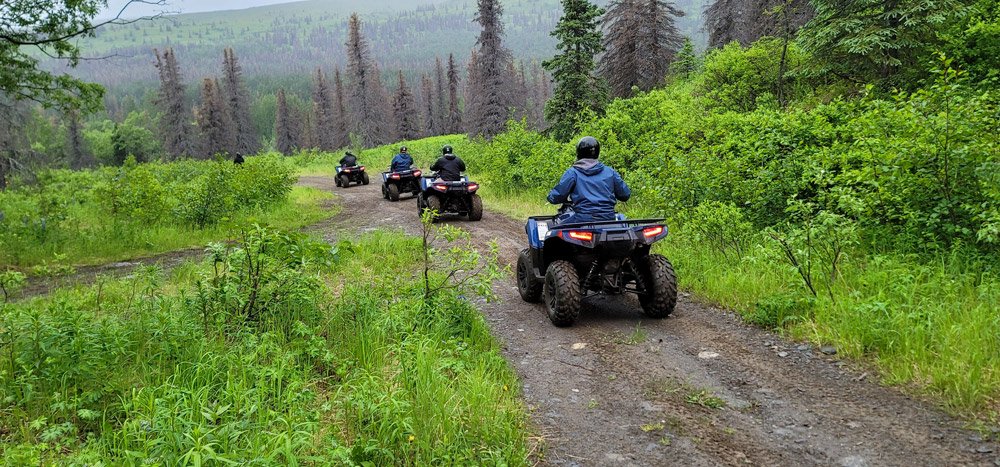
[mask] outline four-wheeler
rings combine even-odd
[[[411,193],[415,196],[420,193],[420,179],[422,172],[418,169],[410,169],[410,170],[391,172],[382,172],[382,192],[384,198],[394,202],[399,200],[401,193]]]
[[[469,181],[467,177],[462,176],[460,181],[447,181],[439,180],[436,174],[421,178],[421,193],[417,196],[418,212],[422,215],[426,209],[436,211],[435,222],[441,215],[448,214],[468,217],[470,221],[477,221],[481,220],[483,213],[482,199],[476,193],[479,187],[477,183]]]
[[[360,185],[367,185],[371,182],[364,166],[355,165],[349,167],[337,166],[335,180],[338,187],[346,188],[353,182]]]
[[[555,224],[555,216],[530,217],[526,225],[529,246],[520,253],[517,264],[517,283],[521,298],[528,302],[536,303],[544,299],[550,321],[558,327],[571,326],[579,316],[584,297],[589,294],[603,294],[616,295],[631,293],[637,295],[644,315],[653,318],[664,318],[673,312],[677,299],[676,275],[671,264],[664,256],[649,253],[652,244],[666,237],[669,232],[661,219],[627,220],[619,214],[615,220],[566,224]]]

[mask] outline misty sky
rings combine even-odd
[[[168,0],[166,7],[140,4],[133,4],[126,11],[123,17],[135,17],[153,15],[165,11],[171,12],[190,13],[237,9],[241,9],[274,4],[289,3],[297,0]],[[108,7],[98,18],[105,18],[114,16],[128,0],[108,0]]]

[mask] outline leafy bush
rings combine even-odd
[[[787,50],[782,50],[786,45],[780,38],[764,38],[745,48],[735,41],[721,48],[712,50],[705,56],[701,74],[697,78],[698,92],[704,95],[710,108],[745,112],[755,110],[761,103],[788,103],[809,93],[809,86],[795,71],[807,60],[807,56],[793,41],[787,44]]]

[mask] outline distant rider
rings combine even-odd
[[[395,155],[391,163],[390,172],[400,172],[409,170],[414,163],[413,158],[409,155],[407,146],[402,146],[400,150],[399,154]]]
[[[357,165],[357,159],[355,155],[348,151],[345,155],[339,162],[341,167],[353,167]]]
[[[572,203],[572,213],[558,217],[557,222],[564,223],[572,223],[611,220],[615,220],[615,207],[617,201],[627,201],[632,193],[620,175],[613,169],[604,165],[597,160],[600,154],[600,144],[595,138],[588,136],[581,139],[576,148],[577,162],[565,172],[557,186],[550,193],[547,199],[549,203],[556,204]]]
[[[455,155],[452,146],[446,144],[442,149],[442,156],[429,168],[433,171],[437,172],[439,179],[445,181],[461,181],[461,172],[466,171],[466,166],[463,160]]]
[[[233,160],[234,164],[238,165],[242,165],[245,161],[245,160],[241,153],[237,152]]]

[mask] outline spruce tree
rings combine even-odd
[[[287,156],[292,154],[299,145],[298,139],[301,132],[297,127],[297,122],[295,116],[289,109],[286,96],[284,89],[279,89],[277,93],[277,101],[275,121],[275,149]]]
[[[513,55],[503,44],[502,6],[499,0],[478,0],[478,13],[475,19],[482,27],[477,43],[475,59],[470,65],[469,90],[470,98],[466,114],[466,121],[470,136],[482,136],[489,139],[503,131],[516,103],[516,84],[513,74]]]
[[[595,75],[595,57],[603,50],[602,37],[598,22],[603,11],[586,0],[562,0],[563,14],[551,35],[559,40],[557,47],[559,53],[553,58],[542,63],[542,67],[551,72],[556,84],[554,98],[545,104],[544,116],[552,125],[552,133],[555,138],[566,141],[576,133],[578,118],[583,111],[588,110],[598,113],[602,112],[607,99],[607,91],[605,83]]]
[[[320,150],[327,151],[333,151],[338,149],[335,132],[335,114],[333,98],[324,74],[321,69],[317,69],[314,74],[313,97],[313,122],[315,143]]]
[[[224,78],[225,86],[222,91],[224,100],[233,126],[234,135],[231,153],[253,154],[259,152],[260,144],[255,130],[252,124],[249,95],[242,77],[242,70],[232,48],[225,48],[224,53]]]
[[[684,15],[674,4],[661,0],[614,0],[601,21],[606,33],[604,39],[605,53],[599,62],[599,73],[607,82],[613,97],[628,97],[634,86],[642,91],[648,91],[663,81],[676,52],[683,43],[683,37],[676,28],[675,18]]]
[[[371,147],[386,143],[392,130],[387,111],[387,94],[380,80],[378,68],[371,58],[368,44],[361,32],[361,23],[357,13],[351,15],[349,23],[348,39],[346,43],[347,53],[347,76],[350,90],[349,99],[349,108],[352,113],[351,124],[351,131],[359,137],[362,145],[366,147]]]
[[[962,0],[896,0],[892,1],[870,0],[813,0],[812,4],[816,10],[815,16],[802,30],[799,37],[803,47],[814,57],[812,71],[817,74],[829,73],[858,82],[879,80],[886,88],[896,83],[898,71],[915,69],[942,40],[938,32],[966,13],[967,9]]]
[[[343,148],[350,145],[348,128],[349,126],[348,121],[350,116],[346,108],[343,83],[339,66],[335,68],[334,89],[335,96],[334,105],[334,143],[339,148]]]
[[[709,34],[709,46],[714,48],[721,47],[733,41],[737,41],[746,46],[764,36],[783,37],[789,28],[793,34],[811,19],[814,12],[809,0],[715,0],[705,11],[705,28]]]
[[[398,74],[398,86],[397,91],[393,99],[394,118],[396,125],[396,137],[401,140],[413,140],[420,137],[420,128],[417,108],[414,97],[404,78],[401,69]]]
[[[445,125],[446,129],[444,133],[451,134],[461,133],[463,126],[463,120],[462,111],[459,105],[459,78],[457,66],[455,62],[453,54],[449,54],[448,69],[447,73],[448,81],[448,90],[449,94],[448,101],[448,116]]]
[[[78,170],[96,165],[96,161],[93,155],[86,146],[86,143],[82,135],[79,110],[73,109],[67,113],[67,140],[66,149],[68,161],[70,168],[74,170]]]
[[[229,114],[224,103],[216,81],[207,77],[203,82],[201,97],[202,101],[197,113],[197,121],[201,137],[201,156],[206,159],[218,154],[226,153],[234,144],[232,140],[231,123],[229,119]]]
[[[435,75],[434,102],[435,120],[436,124],[434,134],[443,134],[446,132],[444,127],[448,117],[449,108],[448,110],[447,82],[446,73],[440,57],[435,57]]]
[[[190,122],[190,107],[186,104],[185,87],[182,82],[181,73],[173,50],[168,48],[161,54],[158,50],[154,50],[160,82],[160,88],[156,103],[160,108],[159,131],[164,144],[163,147],[168,159],[177,159],[194,152]]]
[[[442,126],[443,120],[438,119],[436,103],[437,99],[434,92],[434,84],[428,75],[423,75],[421,82],[421,94],[424,127],[423,136],[434,136],[441,133],[440,127]]]

